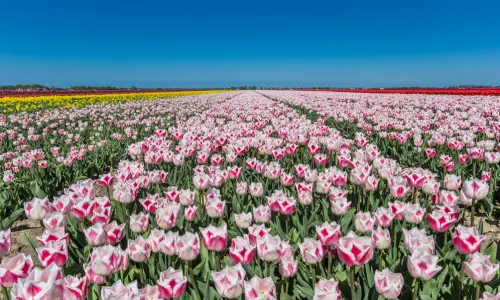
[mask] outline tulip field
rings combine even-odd
[[[259,90],[255,91],[196,91],[83,95],[54,95],[0,98],[0,257],[0,283],[3,299],[72,299],[148,300],[158,299],[261,299],[367,300],[378,299],[500,299],[499,241],[500,193],[500,96]],[[23,238],[33,251],[19,251],[14,238],[20,221],[34,223],[40,234],[23,233]]]

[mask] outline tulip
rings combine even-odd
[[[358,212],[355,216],[355,222],[354,220],[356,230],[361,233],[368,233],[372,231],[375,221],[376,220],[370,216],[372,215],[368,212]]]
[[[151,252],[151,248],[149,244],[147,242],[142,236],[140,236],[135,240],[128,240],[127,253],[127,254],[130,258],[131,259],[136,262],[142,262],[146,261],[149,257]]]
[[[495,276],[499,268],[500,264],[492,264],[490,261],[489,256],[480,254],[479,252],[474,252],[469,258],[464,265],[465,274],[474,281],[487,283],[491,281]]]
[[[229,256],[234,264],[241,264],[245,265],[250,264],[253,259],[256,250],[256,246],[251,244],[247,235],[243,237],[239,236],[233,239],[230,246],[229,251]]]
[[[439,204],[447,206],[456,206],[458,202],[458,197],[456,193],[457,192],[451,191],[441,190],[438,195],[437,199],[436,200],[433,196],[433,200],[434,204]]]
[[[186,206],[190,206],[194,204],[195,196],[195,192],[190,190],[181,190],[179,197],[179,201],[181,205]]]
[[[282,241],[280,247],[280,261],[286,260],[289,259],[294,258],[294,252],[295,252],[294,248],[290,245],[288,241]]]
[[[185,232],[185,235],[179,235],[176,237],[175,244],[176,252],[180,259],[184,261],[191,261],[195,260],[198,256],[200,252],[200,239],[198,233]]]
[[[483,171],[480,176],[480,179],[484,181],[489,182],[491,179],[491,172],[487,171]]]
[[[209,197],[206,203],[206,212],[209,217],[214,218],[218,218],[223,216],[225,211],[225,202],[220,200],[216,198],[211,199]]]
[[[435,194],[439,192],[440,184],[434,179],[427,179],[423,185],[422,186],[422,192],[426,194],[427,195],[431,195]]]
[[[164,205],[164,206],[157,209],[156,214],[156,222],[159,227],[163,229],[170,229],[174,227],[178,221],[180,209],[180,204],[175,202],[169,202]]]
[[[92,246],[99,246],[103,245],[106,241],[107,239],[106,232],[104,229],[102,224],[96,224],[84,230],[84,233],[88,244]]]
[[[48,213],[43,220],[43,223],[46,229],[55,229],[60,227],[64,228],[66,225],[66,219],[64,215],[60,212],[55,212],[51,213]]]
[[[329,181],[323,180],[318,180],[316,183],[316,192],[319,194],[326,194],[328,193],[331,186],[331,184]]]
[[[107,187],[112,186],[114,181],[114,177],[110,174],[103,174],[105,175],[101,175],[99,179],[97,181],[98,184],[103,187]]]
[[[106,243],[111,245],[117,243],[121,241],[123,237],[123,233],[125,226],[125,224],[118,225],[116,221],[112,221],[114,222],[109,223],[104,226],[104,230],[106,231],[106,236],[107,238]]]
[[[444,232],[448,230],[456,221],[456,220],[446,213],[438,210],[435,210],[431,213],[427,214],[427,222],[430,228],[434,231],[440,232]]]
[[[113,198],[117,200],[119,202],[124,204],[128,204],[134,201],[135,199],[136,194],[135,190],[131,187],[126,185],[120,186],[115,185],[114,188],[113,194]]]
[[[39,221],[43,220],[48,213],[52,212],[52,208],[47,198],[41,199],[37,198],[33,198],[33,200],[24,204],[24,208],[27,218],[35,221]]]
[[[342,299],[342,295],[340,291],[338,286],[338,282],[333,279],[328,280],[324,279],[322,279],[314,285],[314,295],[313,300],[338,300]]]
[[[498,293],[495,295],[492,294],[487,292],[484,292],[482,296],[479,300],[500,300],[500,293]]]
[[[187,278],[183,275],[182,270],[176,270],[170,266],[167,271],[162,272],[160,276],[160,280],[157,281],[158,288],[160,292],[161,297],[168,299],[174,298],[178,298],[182,296],[186,290],[187,286]]]
[[[466,196],[471,199],[476,200],[480,200],[484,199],[487,195],[489,191],[489,187],[487,182],[482,180],[477,179],[473,179],[471,180],[466,180],[463,184],[463,191]]]
[[[81,278],[78,274],[77,276],[68,276],[64,278],[64,289],[63,300],[83,300],[87,298],[88,280],[85,276]]]
[[[444,179],[443,184],[444,188],[451,191],[455,191],[455,190],[459,189],[462,183],[461,181],[461,177],[453,174],[446,174]]]
[[[196,218],[198,210],[198,207],[196,206],[190,206],[185,209],[185,219],[188,221],[194,221]]]
[[[407,194],[409,192],[410,188],[404,184],[394,184],[390,189],[391,195],[395,198],[404,198]]]
[[[146,240],[152,252],[157,253],[161,251],[161,245],[165,239],[165,232],[162,230],[156,229],[152,229],[150,234]]]
[[[250,242],[253,245],[257,245],[257,240],[269,234],[271,230],[270,228],[265,228],[265,226],[263,225],[253,225],[248,228],[249,233],[248,234]]]
[[[262,183],[258,182],[260,183],[251,183],[249,187],[251,196],[255,198],[261,197],[263,195],[264,191],[264,189]]]
[[[404,279],[401,273],[393,273],[387,268],[381,271],[376,270],[374,279],[377,292],[381,295],[386,299],[397,299],[401,292],[404,285]]]
[[[303,243],[299,244],[300,253],[301,253],[303,261],[307,263],[308,264],[315,264],[319,262],[323,259],[324,255],[323,247],[322,246],[321,242],[310,238],[305,238]]]
[[[322,244],[322,245],[331,247],[332,246],[336,246],[338,243],[341,236],[341,230],[340,225],[334,222],[329,223],[325,222],[320,226],[316,226],[316,232],[319,240]]]
[[[346,236],[341,238],[337,247],[337,253],[340,260],[345,264],[349,266],[361,266],[367,262],[372,258],[373,253],[372,246],[372,242],[370,237],[358,237],[354,232],[349,232]]]
[[[425,211],[425,209],[421,207],[419,203],[415,203],[415,204],[408,204],[404,213],[404,218],[406,222],[414,224],[419,224],[423,219]]]
[[[39,299],[43,300],[56,299],[62,299],[64,290],[64,283],[62,274],[59,268],[54,264],[53,264],[43,270],[37,268],[32,271],[27,278],[21,279],[15,284],[10,292],[11,299]]]
[[[371,237],[372,241],[374,247],[380,250],[382,250],[386,249],[390,246],[391,242],[391,237],[388,229],[384,229],[379,226],[377,229],[373,230],[372,233]]]
[[[236,186],[236,194],[242,196],[247,194],[247,183],[245,182],[238,182]]]
[[[279,208],[280,213],[284,215],[290,215],[296,212],[296,201],[294,197],[280,197],[277,201]]]
[[[374,214],[373,213],[373,217],[375,220],[375,224],[382,227],[387,228],[391,226],[394,216],[391,210],[387,208],[381,207],[377,207],[377,208]]]
[[[298,270],[298,261],[293,258],[288,258],[281,260],[279,266],[279,270],[281,275],[286,278],[295,276]]]
[[[156,212],[158,205],[159,196],[157,194],[155,195],[149,195],[144,199],[140,199],[139,201],[143,208],[143,210],[147,213],[156,213]]]
[[[54,197],[54,199],[52,203],[56,211],[63,213],[65,215],[66,215],[71,211],[72,203],[70,198],[66,195],[63,195],[59,197]]]
[[[95,274],[90,266],[91,265],[86,265],[84,264],[83,268],[84,266],[85,275],[89,282],[99,285],[104,284],[106,281],[106,277]]]
[[[274,236],[267,234],[262,237],[257,239],[257,252],[260,258],[265,261],[270,262],[278,260],[280,256],[280,252],[281,240],[279,236]]]
[[[397,220],[402,221],[404,217],[404,213],[407,207],[407,204],[403,202],[397,201],[393,202],[395,203],[389,202],[388,204],[389,208],[394,216]]]
[[[470,254],[474,253],[478,251],[482,243],[486,238],[485,236],[479,234],[475,227],[465,227],[461,225],[458,225],[452,234],[452,240],[454,248],[461,254]]]
[[[56,264],[58,267],[62,267],[66,263],[68,259],[68,247],[65,241],[51,241],[45,244],[44,246],[36,248],[36,252],[37,252],[40,263],[42,267],[46,268],[52,264]]]
[[[7,231],[0,231],[0,257],[2,257],[6,255],[10,251],[12,244],[11,236],[11,232],[10,229],[5,230]]]
[[[160,251],[168,256],[172,256],[176,254],[177,254],[176,250],[176,241],[179,236],[180,235],[176,232],[168,231],[162,236],[164,237],[160,243]],[[194,252],[197,249],[193,249]]]
[[[217,292],[223,297],[229,299],[235,299],[239,297],[243,294],[244,288],[244,280],[246,273],[241,264],[237,264],[234,266],[225,268],[219,272],[212,272],[212,276]]]
[[[162,299],[161,296],[158,286],[150,286],[149,284],[144,287],[144,288],[139,290],[138,299],[139,300],[158,300]]]
[[[431,236],[427,236],[425,230],[414,227],[410,231],[403,228],[404,240],[404,244],[410,253],[413,253],[416,249],[421,248],[426,248],[431,252],[428,254],[433,254],[435,246],[434,238]]]
[[[276,292],[276,288],[274,283],[271,277],[269,277],[262,279],[256,276],[249,281],[245,281],[244,286],[245,300],[259,300],[263,299],[270,300],[277,300]]]
[[[4,287],[10,288],[21,279],[28,277],[28,276],[34,268],[34,263],[30,256],[19,252],[16,256],[10,257],[5,257],[0,265],[0,284]]]
[[[149,214],[145,214],[142,212],[138,213],[140,214],[133,214],[130,216],[129,227],[132,232],[138,233],[142,233],[146,231],[148,229],[149,225]]]
[[[338,216],[342,216],[349,211],[351,203],[351,202],[346,199],[348,198],[342,197],[330,202],[331,206],[331,210],[334,215]]]
[[[229,237],[227,231],[227,224],[224,223],[222,226],[218,227],[211,225],[205,228],[200,228],[201,233],[204,246],[209,250],[218,252],[222,251],[226,248],[228,239]]]
[[[268,223],[271,219],[271,210],[269,206],[267,205],[261,205],[257,207],[255,207],[253,209],[253,217],[257,223]]]
[[[407,259],[407,266],[410,273],[414,278],[424,280],[428,280],[434,277],[434,276],[443,268],[437,265],[438,260],[438,256],[432,255],[427,252],[420,249],[416,249]]]
[[[125,286],[120,279],[110,287],[101,287],[101,299],[105,300],[124,299],[131,299],[139,294],[138,286],[137,285],[137,281],[133,281]]]
[[[210,185],[210,179],[209,175],[201,173],[200,173],[193,175],[193,184],[197,190],[206,190]]]

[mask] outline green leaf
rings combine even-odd
[[[491,263],[496,263],[497,257],[497,244],[496,242],[492,242],[484,251],[484,255],[489,255]]]
[[[31,182],[29,188],[33,195],[37,198],[43,199],[44,198],[47,196],[46,192],[43,191],[38,184],[39,183],[35,180]]]
[[[14,222],[20,219],[24,214],[24,210],[25,209],[21,208],[12,213],[12,214],[3,220],[2,220],[1,224],[3,228],[10,228]]]

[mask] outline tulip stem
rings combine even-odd
[[[355,299],[356,292],[355,285],[355,267],[354,265],[350,267],[350,283],[351,295],[351,299]]]
[[[267,275],[267,277],[271,277],[272,273],[271,272],[271,263],[270,261],[266,261]]]
[[[191,280],[192,285],[195,293],[196,293],[197,297],[197,299],[201,299],[201,297],[199,293],[195,277],[194,277],[192,265],[192,261],[188,261],[188,273]]]
[[[471,213],[471,225],[469,226],[474,227],[474,223],[475,207],[475,199],[472,200]]]
[[[419,279],[417,278],[415,278],[415,285],[414,287],[412,299],[415,300],[419,299],[418,298],[417,295],[418,297],[419,287]]]
[[[478,281],[476,285],[476,287],[475,300],[479,300],[481,291],[481,282]]]
[[[330,247],[327,248],[328,262],[327,275],[328,277],[331,273],[331,264],[332,262],[331,251]]]
[[[458,299],[462,299],[462,294],[464,278],[464,265],[465,255],[463,254],[460,255],[461,260],[460,267],[460,284],[458,296],[459,296]]]
[[[316,281],[316,266],[312,264],[311,263],[310,268],[312,275],[311,281],[312,283],[312,287],[314,290],[314,288]]]
[[[2,289],[2,293],[3,299],[7,300],[10,299],[9,296],[8,292],[6,287],[2,286],[1,285]]]
[[[221,269],[220,264],[220,257],[219,253],[214,252],[215,260],[215,264],[217,266],[215,266],[218,273]]]

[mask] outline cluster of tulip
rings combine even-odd
[[[213,299],[374,299],[378,297],[386,299],[500,299],[496,243],[485,239],[482,226],[466,220],[467,207],[471,207],[470,218],[474,218],[476,202],[486,202],[496,190],[495,172],[488,178],[476,178],[477,173],[464,166],[462,173],[419,167],[417,159],[412,166],[389,150],[399,139],[387,139],[382,132],[370,131],[360,119],[375,116],[368,111],[358,116],[356,110],[345,113],[330,108],[331,100],[318,101],[316,93],[267,91],[262,94],[254,92],[227,94],[232,96],[207,98],[204,110],[189,114],[164,129],[157,125],[150,136],[130,141],[122,150],[131,160],[121,160],[115,169],[93,180],[82,180],[70,185],[61,196],[25,202],[24,211],[29,219],[43,222],[45,232],[32,243],[38,253],[37,264],[28,255],[20,254],[12,258],[5,258],[0,265],[0,280],[5,296],[14,299]],[[0,233],[0,254],[9,253],[11,235],[9,230]],[[484,165],[472,152],[470,154],[473,168]],[[486,143],[479,143],[476,148],[481,149]]]

